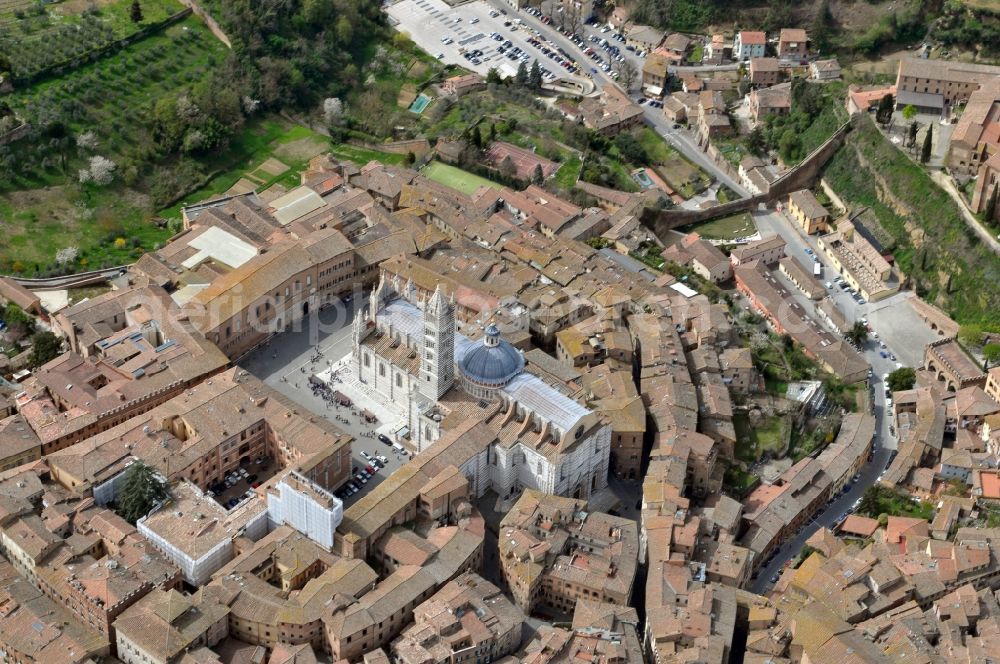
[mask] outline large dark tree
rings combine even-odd
[[[860,346],[864,344],[868,339],[869,331],[866,325],[860,321],[856,321],[851,328],[847,331],[845,335],[848,340],[852,341],[855,345]]]
[[[62,342],[60,338],[50,331],[44,330],[35,333],[32,337],[32,346],[31,353],[29,357],[29,364],[32,368],[41,366],[58,356],[61,352]]]
[[[808,35],[814,49],[823,52],[829,48],[829,40],[832,22],[832,15],[829,8],[829,0],[821,0]]]
[[[139,0],[133,0],[130,9],[130,18],[133,23],[138,23],[142,22],[144,18],[142,8],[140,4]]]
[[[876,111],[876,121],[882,125],[886,125],[891,121],[894,104],[894,97],[890,94],[886,94],[881,99]]]
[[[932,147],[932,137],[933,125],[928,125],[921,151],[921,163],[926,164],[930,159]]]
[[[529,78],[529,74],[528,69],[523,60],[519,65],[516,73],[515,80],[518,86],[525,86],[528,82]]]
[[[886,384],[889,390],[893,392],[908,390],[912,389],[916,380],[915,369],[908,367],[901,367],[888,374],[886,378]]]
[[[126,471],[123,486],[117,493],[116,500],[119,515],[133,524],[148,513],[155,505],[169,498],[169,491],[165,480],[152,468],[140,461],[135,461]]]
[[[536,58],[533,62],[529,72],[528,83],[531,88],[535,90],[541,89],[543,80],[540,67]]]

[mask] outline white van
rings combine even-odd
[[[404,453],[407,451],[406,448],[401,445],[397,443],[393,443],[392,446],[394,450],[400,453]]]

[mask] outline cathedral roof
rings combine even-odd
[[[468,350],[460,360],[459,365],[462,372],[469,380],[482,385],[504,385],[523,371],[525,362],[521,353],[509,343],[500,338],[500,331],[491,323],[487,328],[482,342]]]

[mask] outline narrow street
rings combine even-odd
[[[868,487],[873,485],[888,465],[898,442],[888,433],[892,415],[884,403],[885,376],[897,368],[897,363],[906,366],[920,366],[924,345],[937,337],[923,322],[915,317],[907,301],[914,294],[906,292],[897,294],[883,300],[859,305],[844,291],[834,287],[827,292],[850,322],[866,316],[873,330],[887,346],[887,350],[898,355],[899,362],[882,357],[878,339],[869,338],[862,352],[873,371],[871,394],[876,425],[873,460],[864,466],[857,482],[850,484],[846,492],[834,497],[781,548],[770,562],[759,570],[750,587],[753,592],[762,593],[772,584],[772,578],[801,551],[808,539],[822,527],[830,528],[854,509]],[[812,262],[812,255],[806,253],[806,248],[817,251],[816,236],[806,236],[781,212],[770,211],[755,215],[755,222],[763,238],[778,234],[786,241],[786,255],[796,256],[805,266]],[[823,282],[831,281],[838,275],[819,255],[823,266]],[[797,293],[798,289],[789,285],[790,292]]]

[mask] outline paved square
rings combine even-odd
[[[358,408],[342,407],[327,400],[310,384],[309,377],[315,374],[329,374],[334,365],[351,351],[351,321],[361,307],[367,305],[367,296],[357,296],[350,302],[326,308],[295,329],[276,335],[267,343],[240,359],[238,364],[279,392],[319,417],[325,417],[339,428],[355,438],[352,444],[352,464],[357,470],[369,464],[360,451],[377,452],[387,457],[388,463],[365,484],[360,492],[344,500],[345,507],[349,506],[406,463],[408,456],[393,452],[392,448],[376,441],[376,431],[390,423],[381,421],[375,424],[365,422]]]

